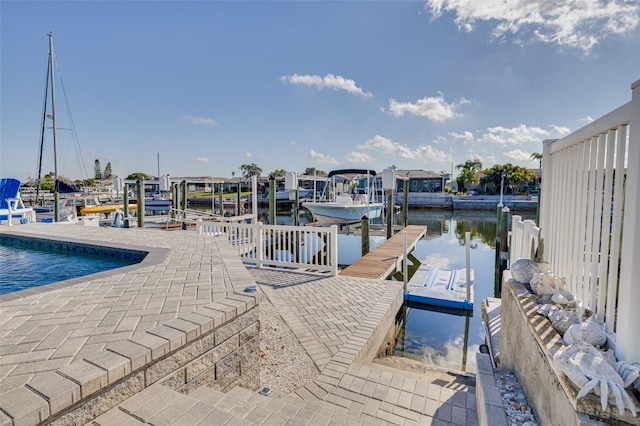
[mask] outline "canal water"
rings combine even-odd
[[[474,294],[474,311],[449,310],[421,305],[406,306],[398,319],[394,355],[413,359],[429,364],[465,371],[475,372],[476,368],[474,354],[484,342],[484,332],[481,310],[481,301],[487,297],[494,297],[495,287],[495,242],[497,221],[496,214],[491,212],[460,212],[425,210],[412,210],[409,215],[409,223],[413,225],[427,225],[427,235],[419,241],[412,255],[422,263],[427,263],[443,269],[457,269],[465,267],[465,232],[469,230],[471,237],[470,267],[475,271]],[[341,235],[339,241],[339,255],[341,264],[344,255],[348,264],[354,261],[360,256],[360,236]],[[385,241],[385,237],[372,237],[371,249]]]
[[[471,248],[470,263],[475,272],[473,312],[467,311],[446,310],[413,305],[405,307],[399,318],[396,333],[396,343],[393,351],[394,355],[448,368],[472,372],[476,371],[474,354],[484,342],[484,332],[481,309],[482,299],[495,296],[495,244],[497,221],[497,212],[483,211],[448,211],[417,209],[409,211],[409,223],[413,225],[426,225],[427,231],[426,236],[420,240],[412,254],[421,262],[447,269],[465,268],[465,232],[469,231],[471,235]],[[351,264],[361,257],[361,236],[340,234],[338,241],[338,260],[341,265]],[[291,225],[293,221],[290,210],[277,211],[276,220],[278,224]],[[370,236],[370,250],[385,242],[386,236]],[[307,223],[311,218],[303,208],[300,223]],[[533,214],[517,212],[526,219],[534,219]],[[261,213],[261,220],[268,224],[267,211]]]

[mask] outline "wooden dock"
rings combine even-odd
[[[411,252],[415,247],[417,243],[426,233],[426,227],[422,225],[408,225],[385,242],[340,272],[339,275],[363,278],[382,279],[386,279],[396,272],[402,271],[402,263],[404,256],[403,231],[407,231],[407,253]]]

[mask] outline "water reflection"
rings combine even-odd
[[[412,254],[423,263],[428,263],[441,268],[454,269],[465,267],[464,233],[468,230],[471,234],[471,266],[475,273],[475,296],[473,312],[454,311],[415,305],[406,308],[406,315],[398,323],[395,355],[414,359],[427,363],[465,371],[476,371],[475,354],[484,342],[484,331],[481,312],[481,301],[490,296],[494,296],[495,264],[495,243],[497,223],[497,215],[492,212],[465,211],[459,212],[438,212],[427,210],[410,211],[409,224],[423,224],[428,226],[428,237],[420,241]]]

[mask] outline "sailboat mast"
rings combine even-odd
[[[49,65],[50,69],[51,99],[52,122],[53,138],[54,168],[54,212],[55,222],[59,222],[59,202],[58,181],[57,158],[56,120],[55,101],[55,80],[54,76],[55,72],[54,62],[53,34],[51,31],[48,35],[49,39]]]
[[[39,199],[39,195],[41,183],[42,171],[42,161],[44,146],[45,131],[46,131],[47,102],[49,89],[48,87],[49,77],[49,61],[47,64],[47,70],[45,78],[45,90],[43,106],[42,114],[41,129],[39,149],[38,153],[37,180],[36,194],[35,203],[37,204]]]

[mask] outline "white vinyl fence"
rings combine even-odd
[[[640,80],[632,85],[631,101],[562,139],[544,141],[540,226],[544,243],[544,262],[550,263],[551,273],[566,278],[573,294],[601,320],[605,322],[608,331],[615,334],[616,356],[629,362],[640,362],[640,340],[638,333],[640,325]]]
[[[266,225],[259,223],[205,222],[201,221],[196,224],[197,233],[218,236],[225,236],[228,241],[245,263],[261,267],[268,266],[301,269],[311,272],[322,272],[337,276],[338,266],[338,246],[337,242],[338,234],[336,226],[326,227],[296,226]]]
[[[534,220],[525,220],[523,221],[521,216],[515,215],[512,217],[511,232],[511,238],[509,247],[510,263],[511,265],[517,260],[523,258],[534,260],[537,251],[539,246],[540,228],[536,226]]]

